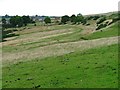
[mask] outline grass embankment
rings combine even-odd
[[[85,38],[90,40],[91,39],[95,39],[100,38],[109,37],[118,36],[119,35],[118,32],[118,23],[114,23],[113,25],[100,30],[100,31],[95,32],[92,34],[88,35],[83,38]]]
[[[61,88],[65,87],[78,88],[117,88],[118,86],[118,45],[110,45],[112,46],[107,46],[96,48],[81,52],[77,51],[73,53],[67,54],[62,56],[50,57],[41,60],[38,58],[28,62],[23,62],[15,64],[5,67],[3,67],[3,88],[47,88],[45,87],[52,88],[56,88],[60,87]]]
[[[26,41],[26,42],[19,43],[19,45],[14,45],[14,47],[10,45],[8,46],[9,45],[5,46],[3,44],[3,52],[16,52],[30,49],[35,48],[36,48],[40,47],[54,44],[61,43],[73,42],[83,40],[89,40],[101,38],[108,37],[118,36],[118,24],[116,23],[113,25],[103,29],[102,32],[100,31],[95,32],[91,34],[84,36],[86,35],[81,35],[81,33],[82,29],[78,26],[77,25],[73,26],[69,25],[71,26],[67,25],[66,27],[62,26],[56,26],[53,28],[54,27],[50,27],[53,29],[57,29],[61,30],[61,28],[63,29],[67,28],[68,29],[72,28],[71,27],[75,29],[71,30],[72,32],[73,30],[73,33],[67,33],[66,31],[66,34],[56,36],[49,37],[41,39],[33,36],[33,39],[35,38],[36,40],[32,40],[29,42]],[[31,35],[29,36],[29,33],[26,37],[26,33],[24,36],[25,37],[21,36],[18,38],[16,40],[20,38],[22,39],[23,38],[23,39],[31,36],[33,35],[30,33]],[[39,33],[38,31],[37,35]],[[69,32],[69,30],[67,31]],[[46,32],[45,30],[44,32]],[[62,34],[62,32],[60,33]]]
[[[76,28],[78,30],[74,30],[74,32],[69,34],[61,35],[48,38],[46,38],[36,42],[30,43],[26,44],[28,43],[24,44],[26,46],[27,45],[28,46],[32,44],[34,46],[30,48],[32,48],[35,47],[33,48],[37,47],[49,45],[58,43],[62,43],[73,42],[81,40],[89,40],[101,38],[109,37],[118,36],[118,25],[116,22],[115,24],[109,27],[103,29],[101,33],[101,31],[98,31],[88,35],[81,35],[81,31],[83,30]],[[52,42],[53,41],[55,42]],[[45,43],[46,42],[48,43]]]
[[[103,29],[97,31],[91,34],[86,35],[82,35],[80,34],[82,33],[78,32],[74,34],[75,33],[67,35],[63,35],[55,37],[51,37],[62,41],[67,41],[65,42],[69,41],[73,41],[84,40],[88,40],[102,38],[109,37],[118,36],[118,23],[114,23],[114,24],[110,26]]]
[[[12,40],[10,41],[12,45],[6,45],[8,46],[3,45],[3,52],[16,52],[26,50],[33,48],[41,47],[44,46],[52,44],[61,43],[63,43],[71,41],[78,39],[78,35],[79,36],[82,29],[78,27],[80,26],[76,25],[63,25],[59,26],[49,26],[47,27],[51,29],[50,31],[46,31],[46,30],[42,32],[39,32],[39,31],[35,33],[31,33],[31,31],[27,30],[29,31],[26,31],[26,30],[22,32],[26,32],[28,33],[26,34],[24,33],[24,36],[23,34],[18,37],[14,40],[12,42]],[[35,30],[33,28],[33,31],[32,32]],[[46,27],[45,25],[44,27]],[[14,48],[13,46],[14,44]],[[60,40],[61,39],[63,40]],[[19,45],[16,45],[17,44]]]

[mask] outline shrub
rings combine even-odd
[[[120,17],[116,17],[112,19],[113,21],[113,23],[119,21],[120,19]]]
[[[97,25],[99,26],[95,29],[98,30],[107,26],[106,22],[105,24],[103,24]]]
[[[95,15],[97,16],[93,16],[93,20],[96,20],[101,17],[99,16]]]
[[[70,22],[71,20],[72,24],[76,24],[77,18],[74,14],[70,17]]]
[[[94,17],[92,16],[88,16],[87,15],[86,20],[90,20]]]
[[[35,23],[35,21],[30,22],[33,23]]]
[[[36,23],[33,25],[36,26]]]
[[[85,40],[89,40],[87,38],[83,37],[81,37],[81,39]]]
[[[46,24],[51,23],[51,21],[50,17],[45,17],[44,21]]]
[[[64,23],[60,22],[59,21],[58,25],[62,25]]]
[[[101,17],[97,22],[97,24],[99,24],[105,21],[107,19],[105,17]]]
[[[85,20],[82,14],[78,14],[76,18],[76,21],[79,25],[81,23],[85,23]]]
[[[89,26],[90,24],[91,23],[87,23],[86,26]]]
[[[86,20],[96,20],[101,17],[97,15],[94,16],[90,16],[86,17]]]
[[[87,22],[87,20],[85,19],[84,20],[83,18],[82,23],[84,26]]]
[[[57,21],[54,22],[57,24],[61,23],[57,20]]]
[[[70,19],[71,18],[67,15],[63,16],[62,15],[61,23],[66,24]]]

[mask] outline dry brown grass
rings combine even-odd
[[[104,38],[92,40],[82,41],[73,42],[63,43],[51,45],[37,48],[30,50],[28,50],[16,53],[12,52],[14,53],[3,53],[3,63],[14,62],[19,62],[17,61],[24,59],[22,60],[27,59],[25,60],[29,59],[42,58],[43,58],[51,56],[57,56],[65,54],[76,51],[77,50],[84,50],[90,48],[101,46],[106,45],[117,44],[118,42],[118,37],[111,37],[107,38]]]
[[[47,27],[43,26],[38,26],[33,28],[32,28],[28,30],[25,30],[18,32],[23,35],[21,35],[17,38],[13,40],[9,40],[5,42],[3,42],[3,46],[16,46],[21,49],[22,49],[21,51],[13,52],[3,52],[3,63],[12,63],[17,62],[21,60],[33,59],[38,58],[43,58],[51,56],[57,56],[65,54],[76,51],[77,50],[83,50],[96,47],[98,46],[109,45],[118,43],[118,37],[114,37],[104,38],[92,40],[86,40],[73,42],[61,43],[56,43],[55,45],[56,40],[49,41],[35,44],[30,44],[29,43],[39,42],[42,39],[53,37],[66,34],[72,33],[74,32],[74,28],[72,28],[71,27],[67,29],[53,30],[54,28],[54,26]],[[95,30],[95,22],[90,22],[93,23],[89,26],[77,25],[75,27],[83,29],[82,32],[79,32],[83,35],[87,35],[93,33]],[[39,46],[43,44],[47,44],[47,46],[43,46],[41,47]],[[22,45],[27,43],[30,45],[22,46]],[[34,46],[32,45],[36,45],[33,47],[38,47],[36,48],[28,49]],[[47,29],[48,31],[45,30]],[[50,44],[53,43],[52,45]],[[74,27],[74,25],[72,26]],[[35,33],[32,33],[33,32]]]
[[[35,42],[41,40],[39,39],[49,38],[54,36],[58,36],[59,35],[72,33],[73,30],[71,29],[66,29],[62,30],[56,30],[44,32],[31,33],[29,34],[22,35],[18,38],[14,40],[11,40],[4,42],[3,43],[4,46],[9,45],[14,45],[12,46],[17,45],[18,45],[22,43],[23,45],[23,43],[27,43],[32,41]],[[9,38],[5,39],[8,40],[8,39]]]

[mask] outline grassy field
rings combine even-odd
[[[46,87],[51,88],[55,88],[59,87],[61,88],[65,87],[70,88],[111,88],[117,88],[118,86],[118,45],[113,45],[109,46],[106,46],[99,48],[92,49],[81,52],[77,51],[73,53],[68,54],[61,56],[54,57],[50,57],[43,59],[36,58],[36,59],[29,62],[26,62],[22,63],[22,62],[3,68],[3,87],[16,88],[21,87],[26,88],[31,87],[29,88],[37,87],[44,88]]]
[[[26,31],[22,31],[25,32],[27,31],[27,34],[25,33],[15,38],[15,40],[9,42],[12,42],[9,44],[13,44],[14,46],[14,48],[12,45],[6,46],[4,44],[3,49],[3,51],[6,52],[10,52],[15,51],[13,52],[17,51],[15,52],[31,49],[29,48],[34,48],[50,45],[59,43],[76,42],[76,41],[89,40],[101,38],[107,37],[111,37],[118,36],[118,24],[116,23],[112,25],[111,26],[106,28],[102,30],[102,33],[101,31],[97,31],[96,33],[96,31],[90,34],[85,35],[83,34],[82,36],[81,32],[85,30],[83,29],[82,29],[80,25],[76,25],[74,26],[70,25],[64,26],[65,25],[61,26],[55,26],[54,29],[52,25],[52,27],[48,27],[52,30],[46,31],[46,30],[41,32],[41,28],[40,30],[38,29],[37,32],[32,33],[30,33],[34,31],[34,27],[31,31],[24,30]],[[14,45],[15,44],[17,44],[18,43],[18,45]],[[18,42],[16,42],[17,39]],[[37,27],[39,28],[41,27]],[[58,30],[55,30],[56,29]]]
[[[115,24],[111,26],[104,29],[101,30],[103,31],[99,31],[89,35],[84,38],[89,39],[95,39],[99,38],[108,37],[118,36],[118,23],[115,23]]]
[[[90,25],[86,26],[87,25],[73,25],[69,24],[63,25],[57,25],[45,26],[40,23],[37,23],[37,26],[30,24],[28,26],[19,28],[10,28],[6,30],[10,31],[9,30],[18,35],[18,36],[11,37],[5,38],[4,42],[0,43],[2,45],[3,59],[2,63],[3,65],[3,78],[2,87],[5,88],[117,88],[118,86],[118,30],[118,24],[117,22],[110,25],[105,28],[103,28],[100,30],[95,30],[96,28],[96,21],[94,20],[89,20]]]

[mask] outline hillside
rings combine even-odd
[[[115,13],[106,14],[106,19],[101,23],[97,25],[98,20],[102,17],[100,13],[98,19],[94,20],[95,17],[91,17],[91,15],[86,16],[87,22],[85,25],[81,24],[65,24],[57,25],[59,24],[48,25],[44,25],[39,22],[36,23],[36,27],[34,24],[30,24],[25,27],[17,28],[9,28],[4,31],[11,32],[4,38],[4,42],[0,43],[2,44],[3,60],[2,59],[3,67],[3,88],[117,88],[118,86],[118,36],[119,38],[118,31],[118,24],[119,20],[115,21],[116,15],[112,15]],[[100,25],[104,25],[101,27],[97,30]],[[113,20],[111,23],[111,19]]]

